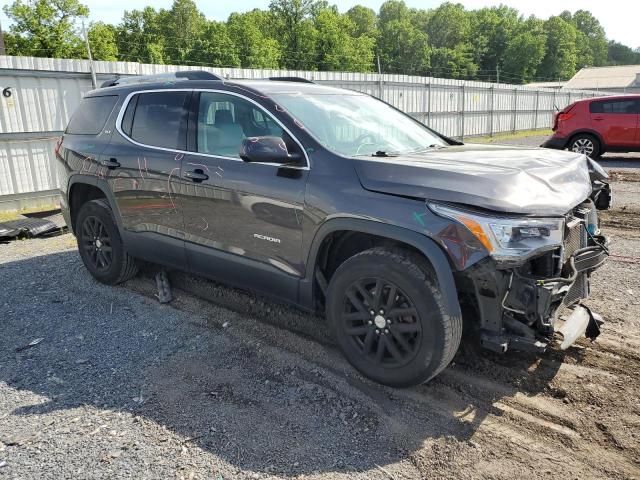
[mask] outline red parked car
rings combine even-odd
[[[640,95],[623,95],[585,99],[573,103],[554,115],[553,135],[543,143],[541,147],[560,149],[568,149],[595,158],[606,152],[621,152],[640,151]]]

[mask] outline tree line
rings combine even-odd
[[[94,59],[166,64],[230,67],[344,71],[396,73],[515,83],[569,79],[581,68],[589,66],[640,64],[640,47],[634,50],[617,42],[607,40],[602,24],[588,11],[564,12],[546,19],[522,16],[517,9],[504,6],[467,10],[460,4],[447,2],[431,10],[408,8],[402,0],[387,0],[378,11],[358,5],[343,13],[325,0],[272,0],[267,10],[256,9],[243,13],[233,13],[223,22],[207,19],[193,0],[174,0],[170,9],[147,7],[141,10],[126,11],[117,26],[97,21],[88,26],[87,35]],[[87,58],[86,42],[78,28],[78,21],[89,16],[89,9],[78,0],[15,0],[3,10],[12,21],[9,31],[4,34],[7,54],[58,58]]]

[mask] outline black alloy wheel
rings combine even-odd
[[[123,282],[135,276],[138,270],[135,259],[128,254],[123,243],[109,202],[105,199],[95,199],[87,202],[80,207],[75,222],[74,232],[76,236],[80,256],[85,266],[94,278],[103,283],[113,285]]]
[[[349,335],[354,348],[358,350],[362,356],[374,364],[392,368],[404,366],[414,358],[421,342],[422,326],[417,316],[417,311],[412,301],[398,286],[387,280],[380,278],[365,278],[353,282],[346,292],[342,320],[345,325],[345,333]]]
[[[105,226],[101,220],[95,216],[86,216],[83,221],[80,241],[83,249],[87,252],[87,257],[96,271],[106,271],[111,267],[113,260],[113,253],[111,243],[111,239]]]
[[[422,383],[434,377],[448,365],[458,349],[462,332],[462,319],[459,313],[452,312],[447,308],[433,271],[425,258],[416,253],[398,248],[376,247],[358,253],[342,262],[331,276],[326,297],[326,313],[337,343],[347,360],[365,376],[382,384],[399,387],[405,387]]]

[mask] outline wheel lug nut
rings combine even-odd
[[[375,311],[374,310],[370,310],[370,314],[373,315],[375,314]]]
[[[388,334],[389,332],[388,328],[387,330],[386,328],[384,331],[385,334]]]
[[[380,315],[383,315],[384,314],[384,310],[382,309],[380,309],[379,312]]]
[[[378,334],[380,334],[380,330],[376,329],[375,333],[376,331],[376,334],[380,335]]]
[[[368,322],[369,325],[372,325],[373,323],[370,319]]]
[[[387,320],[387,324],[391,324],[391,319],[387,319],[386,322]]]

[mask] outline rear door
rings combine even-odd
[[[635,99],[613,99],[611,100],[601,100],[591,102],[589,107],[592,127],[599,133],[603,139],[606,146],[620,148],[636,146],[637,136],[637,127],[638,123],[637,102]]]
[[[101,157],[112,164],[108,172],[108,180],[122,218],[126,246],[132,254],[148,260],[183,268],[186,263],[183,235],[183,218],[178,201],[176,180],[180,177],[183,153],[186,147],[187,110],[192,91],[168,90],[134,92],[128,96],[116,124],[117,131]]]

